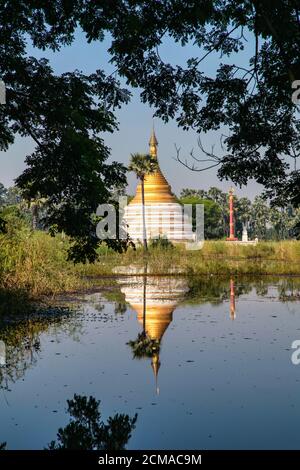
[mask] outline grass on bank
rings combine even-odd
[[[53,295],[88,288],[97,282],[96,278],[101,277],[128,273],[131,266],[143,269],[145,259],[141,247],[136,250],[130,249],[125,254],[117,254],[103,245],[99,250],[99,261],[94,264],[80,264],[76,265],[66,260],[69,243],[67,239],[59,235],[54,238],[50,237],[47,233],[38,231],[32,232],[27,226],[19,229],[15,226],[13,233],[8,233],[0,236],[0,289],[13,289],[28,293],[33,297],[44,295]],[[243,246],[224,241],[206,241],[201,251],[186,251],[184,246],[168,247],[163,247],[158,244],[155,248],[151,247],[146,257],[148,273],[160,275],[169,274],[202,275],[212,274],[221,275],[300,275],[300,241],[260,242],[256,245]]]
[[[99,261],[93,265],[79,265],[75,267],[76,271],[87,276],[92,276],[130,273],[129,266],[140,267],[140,272],[143,272],[144,261],[146,260],[148,273],[161,275],[166,274],[205,275],[209,274],[222,275],[233,275],[237,274],[244,275],[300,275],[300,241],[260,242],[256,245],[238,245],[224,241],[207,241],[201,250],[195,251],[187,251],[183,245],[169,248],[158,247],[149,249],[148,255],[144,257],[141,247],[135,251],[131,249],[121,255],[103,247]]]

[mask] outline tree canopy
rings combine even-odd
[[[125,168],[119,163],[108,164],[109,150],[100,134],[105,131],[113,132],[118,126],[113,110],[129,100],[130,92],[122,87],[117,77],[125,77],[129,86],[141,88],[141,99],[154,107],[155,115],[166,121],[174,118],[183,129],[192,129],[199,133],[226,127],[222,141],[223,155],[202,152],[194,171],[216,166],[220,178],[231,178],[235,183],[244,184],[252,177],[264,185],[270,195],[279,202],[288,198],[295,205],[300,203],[300,174],[295,163],[300,152],[297,104],[291,100],[293,80],[300,79],[300,9],[298,0],[115,0],[108,2],[104,0],[53,0],[49,2],[25,1],[0,1],[0,77],[6,84],[6,105],[0,105],[0,150],[6,150],[17,134],[31,137],[36,145],[34,152],[26,157],[27,168],[17,181],[18,186],[32,199],[38,194],[48,200],[48,223],[72,236],[75,242],[73,253],[75,259],[85,258],[94,260],[98,241],[95,235],[95,221],[92,216],[101,202],[108,202],[113,187],[125,184]],[[88,41],[101,41],[108,32],[110,40],[109,52],[116,67],[116,75],[108,75],[100,68],[88,76],[76,70],[56,76],[47,60],[27,56],[27,42],[42,50],[49,48],[55,51],[73,42],[75,30],[79,27],[83,30]],[[194,44],[197,49],[194,57],[190,57],[185,67],[162,60],[158,49],[166,38],[170,38],[180,45]],[[205,61],[209,54],[216,54],[217,70],[215,76],[208,76]],[[247,41],[254,45],[246,65],[241,66],[236,53],[243,54]]]
[[[289,197],[294,204],[300,204],[300,174],[293,164],[300,154],[299,135],[300,126],[297,105],[292,99],[292,83],[300,77],[300,5],[296,0],[230,0],[174,1],[153,1],[115,2],[110,27],[114,39],[110,50],[121,74],[125,75],[130,85],[142,87],[141,99],[154,106],[156,115],[167,121],[174,117],[180,127],[202,133],[225,126],[225,134],[222,139],[224,155],[217,155],[200,148],[204,156],[199,158],[190,165],[196,172],[215,165],[221,178],[231,178],[235,183],[246,184],[250,177],[267,187],[271,196],[285,199]],[[192,42],[196,48],[197,57],[190,57],[185,68],[162,59],[158,51],[165,37],[169,37],[182,46]],[[207,76],[205,61],[209,54],[216,54],[216,76]],[[248,41],[253,42],[253,49],[246,66],[240,64],[248,60],[244,51]]]
[[[71,254],[76,260],[95,259],[98,242],[95,229],[96,223],[92,216],[100,203],[109,202],[112,189],[126,183],[125,168],[117,162],[108,165],[109,150],[99,133],[106,131],[113,132],[117,127],[117,121],[111,109],[128,101],[129,93],[121,88],[116,78],[106,76],[102,70],[98,70],[88,76],[78,71],[55,75],[47,59],[37,59],[27,55],[26,45],[29,40],[40,49],[50,48],[55,51],[61,47],[72,42],[76,24],[78,12],[83,10],[85,2],[38,2],[34,1],[14,2],[0,2],[0,50],[1,54],[0,75],[6,85],[6,105],[0,106],[0,149],[5,151],[14,140],[16,134],[31,137],[36,145],[34,152],[26,157],[27,169],[17,178],[17,184],[29,200],[39,197],[47,198],[48,211],[47,224],[59,230],[63,230],[75,240]]]

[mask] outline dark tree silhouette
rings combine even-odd
[[[53,441],[49,444],[49,449],[74,449],[97,450],[123,450],[131,436],[131,432],[135,429],[135,425],[137,418],[137,414],[132,418],[124,414],[117,414],[113,417],[109,417],[107,423],[102,422],[99,407],[100,402],[91,396],[89,398],[75,394],[73,400],[67,400],[68,408],[67,410],[71,417],[70,423],[66,427],[58,429],[57,438],[57,442]]]
[[[125,184],[125,168],[117,163],[108,164],[109,150],[99,133],[114,131],[118,127],[113,111],[129,100],[130,93],[120,86],[119,77],[125,77],[129,85],[141,88],[141,99],[154,107],[155,115],[166,121],[175,118],[179,126],[201,133],[226,127],[222,143],[224,153],[219,155],[205,149],[200,140],[200,157],[194,155],[199,171],[215,165],[220,177],[242,184],[253,178],[265,186],[271,196],[279,201],[289,199],[295,205],[300,203],[300,173],[297,169],[297,159],[300,153],[298,103],[292,100],[292,83],[300,77],[300,20],[299,3],[295,0],[224,0],[220,1],[204,0],[139,0],[93,1],[80,0],[40,2],[29,0],[25,2],[0,2],[0,76],[6,85],[6,105],[0,105],[0,150],[6,150],[13,142],[16,134],[32,138],[36,145],[34,152],[26,157],[27,168],[17,181],[18,186],[32,199],[38,194],[49,202],[48,224],[69,235],[75,240],[71,256],[76,260],[95,260],[98,242],[93,215],[101,202],[109,202],[113,187]],[[49,48],[55,51],[73,42],[78,26],[86,35],[87,41],[101,41],[109,33],[109,52],[116,67],[115,73],[107,76],[101,68],[88,76],[76,70],[56,76],[47,60],[27,56],[27,41],[42,50]],[[184,67],[162,59],[159,49],[165,38],[173,40],[178,46],[193,43],[196,51]],[[214,53],[218,72],[207,76],[205,59]],[[242,67],[238,62],[237,52],[242,54],[246,44],[254,44],[249,57],[244,56]],[[114,243],[113,247],[121,250],[128,246]]]

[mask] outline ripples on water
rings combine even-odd
[[[91,395],[100,400],[103,420],[117,412],[133,415],[138,412],[138,421],[127,448],[185,449],[226,448],[300,448],[299,416],[300,412],[300,366],[293,365],[291,344],[296,339],[300,339],[299,280],[291,279],[245,281],[208,278],[197,279],[133,276],[115,281],[98,292],[70,300],[71,312],[61,311],[29,320],[24,319],[2,323],[0,333],[0,405],[1,409],[0,442],[7,441],[8,449],[43,448],[56,436],[57,429],[67,423],[66,400],[72,398],[74,394]]]

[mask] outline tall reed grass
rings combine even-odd
[[[260,242],[256,245],[245,246],[223,241],[206,241],[202,250],[196,251],[186,251],[183,246],[169,247],[150,247],[149,253],[145,255],[140,247],[136,251],[129,249],[125,254],[118,254],[104,246],[99,249],[99,260],[93,264],[79,264],[75,265],[67,260],[68,240],[59,235],[53,238],[44,232],[33,232],[26,226],[11,233],[0,235],[0,289],[9,289],[27,293],[34,298],[44,295],[53,295],[87,288],[95,284],[106,276],[128,273],[131,267],[141,268],[147,263],[147,273],[162,275],[171,274],[198,275],[230,275],[234,274],[245,275],[300,275],[300,241]]]

